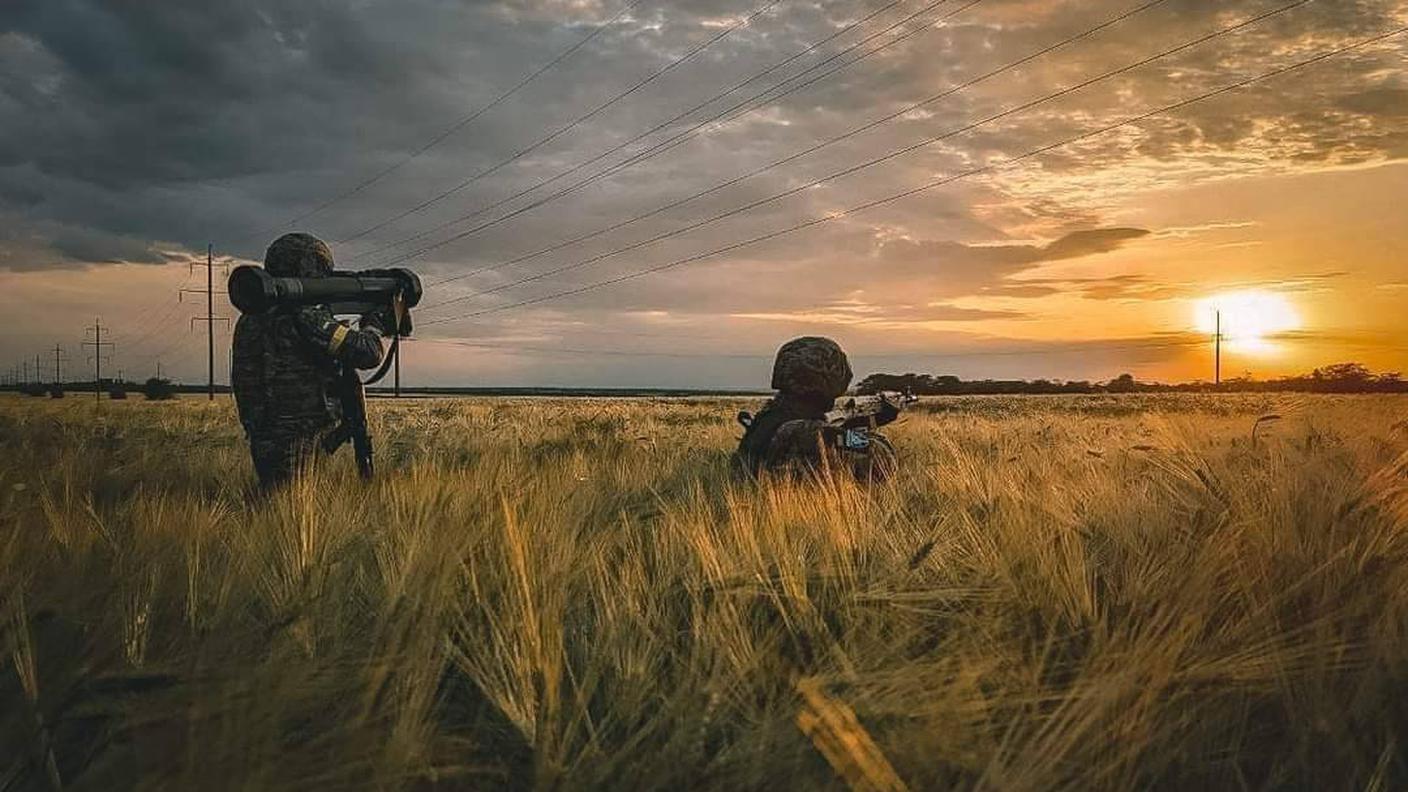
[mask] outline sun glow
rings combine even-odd
[[[1219,313],[1221,337],[1225,346],[1236,351],[1264,353],[1274,352],[1277,348],[1273,341],[1276,334],[1302,328],[1301,318],[1294,305],[1283,295],[1262,291],[1238,291],[1213,295],[1197,301],[1195,305],[1195,320],[1198,331],[1210,334],[1217,332]]]

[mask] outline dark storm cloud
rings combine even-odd
[[[127,257],[92,252],[93,238],[173,240],[196,248],[212,237],[234,252],[256,257],[266,240],[252,235],[375,173],[527,73],[621,7],[607,2],[527,1],[446,3],[104,2],[97,0],[19,0],[0,12],[0,80],[0,209],[54,238],[52,262],[92,263]],[[1119,8],[1110,2],[1076,15],[1050,4],[990,1],[738,124],[587,191],[590,201],[555,204],[505,228],[497,239],[512,246],[539,226],[554,229],[621,217],[615,206],[647,206],[783,153],[1079,30]],[[758,7],[746,0],[644,4],[559,71],[366,194],[308,221],[312,229],[336,238],[352,234],[451,185],[534,139],[523,131],[552,129]],[[691,66],[480,186],[365,239],[392,240],[452,217],[492,196],[555,172],[739,78],[804,46],[877,3],[787,3],[699,57]],[[1234,12],[1186,0],[1139,21],[1022,69],[1017,80],[998,80],[944,101],[941,115],[908,118],[729,192],[724,205],[738,205],[805,174],[818,174],[1033,90],[1058,87],[1096,67],[1149,52],[1148,29],[1171,42],[1271,6],[1262,2]],[[1243,66],[1268,48],[1376,30],[1393,16],[1391,2],[1320,0],[1221,46],[1201,49],[1166,69],[1129,77],[1123,84],[1145,89],[1144,76],[1211,74]],[[1344,123],[1348,117],[1401,117],[1400,87],[1384,83],[1340,98],[1333,113],[1280,118],[1286,137],[1305,141],[1286,156],[1305,158],[1400,152],[1400,130]],[[1192,116],[1139,143],[1138,155],[1162,159],[1200,148],[1243,147],[1269,117],[1220,112]],[[1033,139],[1031,128],[1012,122],[952,144],[958,148],[916,152],[905,167],[940,165],[1019,147]],[[496,243],[492,233],[430,253],[427,262],[470,262]],[[1098,218],[1037,196],[1027,210],[1092,226]],[[869,175],[861,174],[801,202],[825,210],[820,198],[865,193]],[[1094,91],[1073,99],[1086,113],[1118,110],[1120,99]],[[1070,125],[1069,106],[1030,114],[1037,129]],[[795,203],[761,207],[753,219],[796,214]],[[1051,155],[1043,168],[1081,167],[1082,159]],[[662,218],[691,217],[706,207],[690,206]],[[969,224],[955,198],[954,224]]]
[[[398,158],[551,56],[618,8],[617,3],[372,3],[180,2],[107,3],[96,0],[25,0],[0,8],[0,109],[0,198],[6,211],[22,211],[31,223],[54,223],[45,232],[62,238],[82,226],[117,237],[172,238],[196,247],[209,236],[229,241],[291,214]],[[533,97],[436,151],[461,172],[513,148],[527,127],[544,127],[561,115],[556,109],[595,101],[710,30],[700,22],[744,9],[741,3],[712,2],[660,8],[603,36],[574,65],[595,70],[591,80],[544,79]],[[86,245],[54,239],[59,258],[85,263],[108,261],[112,255],[90,256]],[[242,240],[241,253],[258,253],[259,240]],[[425,192],[424,174],[409,170],[418,191]],[[382,217],[395,203],[367,212]]]
[[[928,241],[898,240],[884,243],[878,251],[885,270],[932,278],[932,293],[957,296],[980,293],[997,287],[1012,278],[1045,263],[1066,260],[1111,252],[1150,234],[1148,230],[1133,228],[1108,228],[1075,231],[1046,244],[1000,244],[975,246],[949,241]]]

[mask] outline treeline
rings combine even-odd
[[[140,384],[116,379],[105,379],[100,382],[102,393],[110,398],[119,400],[128,398],[129,391],[134,390],[149,400],[167,400],[175,398],[177,392],[194,392],[194,389],[175,383],[169,379],[152,377]],[[93,382],[69,381],[71,382],[45,384],[35,382],[19,384],[9,384],[0,389],[11,391],[34,397],[64,398],[66,394],[91,394],[95,390]]]
[[[1207,382],[1175,383],[1141,382],[1128,373],[1104,382],[1046,380],[966,380],[950,375],[876,373],[865,378],[855,387],[859,394],[870,394],[882,391],[908,391],[918,395],[1092,394],[1099,393],[1187,393],[1292,392],[1323,393],[1408,393],[1408,382],[1397,372],[1375,373],[1362,364],[1350,362],[1318,368],[1307,374],[1261,380],[1250,377],[1227,378],[1219,384]]]

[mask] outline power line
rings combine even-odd
[[[927,360],[1084,353],[1094,350],[1107,350],[1118,351],[1203,346],[1207,341],[1199,339],[1132,341],[1120,339],[1107,342],[1098,341],[1082,342],[1070,349],[1054,349],[1049,346],[1024,348],[1007,348],[992,350],[967,350],[960,352],[938,353],[918,351],[874,352],[853,352],[853,358],[899,358]],[[771,360],[776,353],[699,353],[524,345],[439,338],[421,338],[420,342],[480,349],[499,350],[549,355],[583,355],[687,359],[728,359]]]
[[[337,241],[341,243],[350,242],[424,209],[496,172],[549,143],[629,97],[664,75],[692,59],[709,47],[776,6],[782,0],[768,0],[750,14],[643,79],[582,115],[490,167],[472,175],[455,186],[409,209]]]
[[[493,271],[518,264],[578,244],[661,214],[747,180],[843,141],[921,108],[925,107],[1099,32],[1167,1],[1163,0],[1152,0],[1126,11],[1098,25],[964,82],[950,89],[906,106],[902,109],[866,123],[780,159],[703,190],[624,220],[604,226],[562,242],[496,264],[483,266],[464,273],[443,279],[431,285],[439,285],[467,278],[486,271]]]
[[[156,299],[134,312],[140,318],[145,318],[149,319],[154,312],[166,305],[173,297],[170,295]],[[125,345],[129,343],[128,335],[136,332],[140,332],[143,326],[139,325],[137,330],[125,331],[123,335],[117,336],[116,339]],[[189,267],[186,276],[178,286],[178,289],[186,285],[190,278],[192,271]]]
[[[551,354],[570,354],[636,357],[701,358],[727,358],[756,359],[769,356],[736,353],[704,354],[673,352],[655,352],[631,350],[587,349],[555,346],[549,347],[514,344],[502,344],[491,342],[481,342],[439,338],[420,338],[423,343],[441,344],[473,348],[496,349]]]
[[[136,359],[147,359],[160,358],[165,356],[180,345],[182,340],[182,336],[173,334],[169,341],[163,346],[145,356],[141,356]]]
[[[150,340],[160,335],[161,331],[171,328],[171,320],[175,318],[177,313],[181,306],[181,299],[173,299],[167,310],[162,316],[151,323],[148,330],[137,341],[125,342],[129,348],[140,347]],[[178,289],[178,294],[186,292],[184,286]]]
[[[569,58],[641,4],[644,0],[631,0],[609,19],[593,28],[588,34],[560,53],[550,61],[530,74],[483,106],[460,119],[411,153],[360,182],[349,189],[324,201],[311,209],[291,219],[250,236],[262,236],[284,227],[293,225],[316,215],[335,204],[354,196],[408,164],[475,121],[516,94],[545,73]]]
[[[1161,52],[1081,81],[1075,84],[890,152],[881,156],[836,171],[810,181],[634,243],[496,286],[427,306],[428,310],[465,301],[474,297],[495,293],[586,266],[605,259],[693,231],[811,189],[824,183],[853,174],[1013,115],[1070,95],[1091,86],[1256,24],[1305,4],[1311,0],[1294,0],[1292,2],[1237,23],[1222,28]]]
[[[390,249],[427,236],[464,220],[470,219],[530,193],[595,163],[675,123],[714,102],[746,86],[809,54],[815,50],[902,3],[905,0],[892,0],[888,4],[811,44],[804,49],[728,88],[640,134],[603,152],[592,159],[581,163],[496,202],[427,230],[368,251],[350,256],[352,260],[378,255]]]
[[[1283,67],[1279,67],[1196,96],[1037,148],[1016,156],[975,168],[840,211],[746,240],[616,277],[553,293],[464,314],[420,323],[421,327],[510,310],[578,294],[642,277],[696,261],[743,248],[907,198],[965,178],[993,171],[1090,138],[1164,114],[1291,72],[1408,32],[1406,26],[1333,49]]]
[[[142,334],[134,341],[130,341],[120,335],[118,340],[123,342],[129,349],[137,348],[143,345],[161,330],[164,324],[168,322],[180,308],[181,298],[194,272],[194,267],[189,265],[186,276],[178,285],[174,294],[166,299],[167,310],[157,318],[139,326],[136,331]],[[145,311],[142,315],[150,317],[162,303],[158,302],[154,305],[152,310]]]
[[[702,128],[749,104],[755,105],[729,120],[735,120],[864,60],[970,8],[983,0],[973,0],[923,27],[915,28],[855,58],[780,93],[774,92],[944,4],[947,0],[933,0],[919,10],[852,44],[793,76],[742,100],[666,140],[630,156],[625,160],[584,178],[569,186],[444,241],[395,260],[405,260],[474,234],[542,206],[674,148]],[[588,160],[497,201],[429,228],[354,257],[375,256],[392,249],[430,236],[440,231],[500,207],[587,167],[671,125],[677,121],[829,42],[897,5],[898,0],[834,33],[775,66],[724,91],[643,133]]]
[[[152,326],[151,330],[138,342],[133,342],[133,346],[160,338],[166,340],[167,344],[158,347],[157,351],[143,355],[135,356],[139,359],[149,359],[161,356],[180,342],[180,336],[174,333],[185,323],[178,321],[177,312],[183,302],[180,298],[187,290],[183,288],[178,291],[178,300],[172,303],[170,310]]]

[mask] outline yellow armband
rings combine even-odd
[[[329,353],[333,355],[337,354],[344,342],[349,331],[347,325],[338,324],[331,336],[328,346]]]

